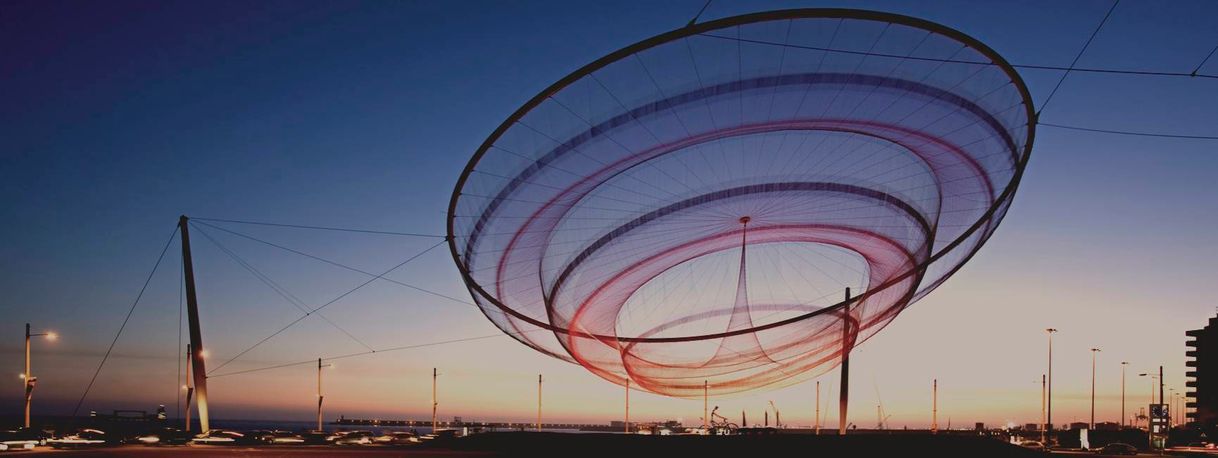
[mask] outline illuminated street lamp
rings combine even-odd
[[[35,386],[37,378],[31,375],[30,351],[31,337],[37,337],[41,336],[53,341],[57,339],[57,334],[53,332],[37,333],[31,333],[31,327],[29,323],[25,324],[25,369],[21,376],[23,380],[24,390],[24,427],[28,429],[30,426],[30,413],[32,397],[32,392]]]

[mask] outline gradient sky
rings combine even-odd
[[[456,178],[478,145],[515,109],[554,80],[615,49],[686,24],[703,0],[662,2],[7,2],[0,6],[0,221],[0,365],[13,374],[10,389],[0,391],[0,415],[19,412],[22,323],[60,332],[61,340],[34,342],[35,413],[70,414],[180,215],[443,234],[445,209]],[[1129,411],[1148,402],[1149,381],[1135,375],[1164,364],[1169,386],[1183,392],[1184,331],[1202,326],[1218,306],[1218,191],[1218,142],[1140,138],[1042,128],[1015,203],[995,236],[962,271],[853,353],[850,421],[870,428],[881,402],[892,426],[924,427],[930,421],[931,379],[940,379],[940,424],[1036,422],[1040,412],[1040,377],[1045,369],[1045,327],[1056,327],[1054,421],[1087,421],[1091,347],[1099,347],[1097,421],[1119,419],[1121,360],[1129,361]],[[326,375],[327,416],[428,417],[431,367],[441,368],[440,416],[525,421],[535,415],[535,374],[546,374],[546,420],[604,422],[622,417],[623,391],[576,366],[546,357],[503,336],[340,360]],[[1068,65],[1111,4],[1107,1],[947,2],[716,2],[703,14],[703,20],[776,8],[844,6],[897,12],[938,22],[980,39],[1016,64]],[[1041,121],[1091,127],[1208,135],[1218,134],[1218,80],[1079,74],[1069,76]],[[82,409],[173,407],[178,390],[179,271],[175,242]],[[1123,2],[1078,64],[1087,67],[1191,71],[1218,42],[1218,2]],[[378,281],[324,310],[327,317],[377,349],[500,334],[475,308]],[[204,333],[213,368],[300,314],[196,232],[193,239]],[[314,406],[315,368],[304,365],[210,380],[213,418],[309,419]],[[375,272],[387,269],[437,240],[229,225],[225,227]],[[210,229],[208,233],[313,307],[365,281],[365,278]],[[317,318],[309,318],[223,369],[238,370],[363,351],[363,347]],[[814,386],[805,385],[711,400],[733,418],[743,409],[756,422],[772,399],[790,424],[812,424]],[[468,298],[446,249],[441,246],[390,276],[462,299]],[[680,419],[697,424],[703,403],[638,393],[632,396],[632,420]],[[1056,83],[1057,71],[1023,70],[1038,106]],[[829,421],[835,422],[836,370],[820,379]],[[1218,74],[1216,58],[1201,73]]]

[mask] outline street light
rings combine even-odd
[[[25,323],[25,369],[21,376],[23,380],[24,390],[24,428],[30,428],[30,413],[32,397],[32,392],[36,383],[37,378],[31,375],[30,349],[31,343],[31,337],[44,337],[52,341],[57,340],[58,336],[55,332],[31,333],[31,324]]]
[[[1090,427],[1091,431],[1095,429],[1095,401],[1096,361],[1096,354],[1102,350],[1096,348],[1091,348],[1092,360],[1091,395]]]
[[[318,401],[317,410],[317,431],[323,431],[323,419],[322,406],[324,397],[322,393],[322,369],[325,367],[333,367],[333,364],[322,364],[322,358],[318,358],[317,387],[317,397]]]
[[[1126,411],[1125,388],[1126,368],[1129,363],[1122,360],[1121,364],[1122,372],[1121,395],[1122,402],[1121,403],[1121,426],[1122,428],[1126,427],[1126,416],[1125,418]]]
[[[1159,377],[1157,375],[1150,373],[1139,373],[1139,377],[1146,376],[1150,377],[1151,382],[1150,389],[1151,387],[1150,394],[1151,392],[1150,401],[1151,405],[1155,404],[1155,399],[1154,392],[1155,382]]]
[[[1052,420],[1052,335],[1059,331],[1054,328],[1047,328],[1046,330],[1048,337],[1048,378],[1047,411],[1046,428],[1051,430],[1053,425]]]

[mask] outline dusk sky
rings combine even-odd
[[[60,333],[58,341],[34,341],[35,415],[71,413],[181,215],[443,235],[448,201],[459,173],[484,139],[521,104],[561,77],[614,50],[686,24],[704,0],[659,2],[6,2],[0,8],[0,187],[6,197],[0,208],[0,365],[12,376],[10,389],[0,391],[0,414],[19,413],[23,324]],[[1165,366],[1167,387],[1184,391],[1184,331],[1202,327],[1218,308],[1218,191],[1218,142],[1088,133],[1041,126],[1015,202],[995,235],[963,269],[852,354],[850,422],[872,427],[881,403],[893,427],[929,425],[932,379],[938,378],[940,426],[1038,422],[1048,326],[1061,330],[1054,339],[1054,422],[1087,420],[1092,347],[1099,347],[1096,421],[1120,421],[1121,361],[1128,361],[1128,412],[1147,405],[1151,382],[1138,374]],[[386,277],[464,301],[460,303],[380,280],[324,308],[323,316],[376,349],[475,339],[338,360],[325,374],[326,417],[425,418],[430,415],[431,368],[440,368],[439,417],[530,422],[536,410],[536,374],[545,374],[546,421],[606,422],[622,418],[623,390],[573,365],[543,355],[503,335],[470,301],[447,247],[442,244]],[[212,243],[210,236],[312,308],[322,305],[368,278],[203,225],[192,237],[204,339],[213,375],[366,351],[367,347],[313,315],[224,367],[216,367],[303,314]],[[889,11],[938,22],[978,39],[1015,64],[1067,66],[1112,4],[1108,1],[734,2],[715,0],[700,20],[781,8],[844,7]],[[1071,73],[1040,117],[1041,121],[1082,127],[1218,136],[1218,79]],[[179,391],[180,257],[174,241],[81,410],[174,408]],[[1218,43],[1218,2],[1122,2],[1078,63],[1079,67],[1191,72]],[[212,418],[264,418],[309,420],[315,406],[316,368],[306,364],[209,379]],[[442,239],[209,223],[377,274],[438,243]],[[733,420],[744,409],[757,422],[772,399],[789,424],[812,424],[814,384],[711,399]],[[632,392],[631,420],[677,419],[698,424],[703,402]],[[1058,71],[1022,69],[1038,108],[1061,75]],[[823,413],[836,422],[837,370],[821,377]],[[1218,56],[1199,71],[1218,75]]]

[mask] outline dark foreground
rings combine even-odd
[[[48,451],[52,455],[65,456],[301,456],[352,457],[363,456],[444,457],[515,456],[621,456],[625,458],[638,458],[654,456],[755,458],[769,456],[789,456],[792,452],[822,457],[903,457],[962,458],[991,457],[996,458],[1045,457],[1045,454],[1027,450],[993,439],[969,436],[893,435],[826,436],[803,435],[751,436],[646,436],[611,434],[583,434],[511,432],[482,434],[444,443],[402,448],[316,446],[312,447],[255,447],[189,446],[164,447],[127,446],[96,450]],[[42,452],[19,452],[13,455],[40,454]]]

